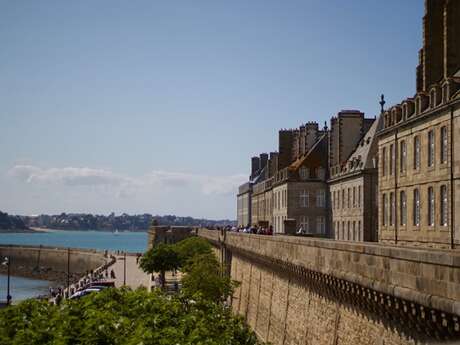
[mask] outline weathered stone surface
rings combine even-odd
[[[233,301],[233,311],[243,316],[261,339],[277,344],[408,344],[415,343],[402,333],[406,326],[406,334],[439,332],[435,330],[414,330],[432,317],[438,318],[435,323],[427,321],[427,329],[439,323],[442,332],[442,313],[432,314],[431,308],[460,316],[460,300],[459,267],[454,265],[456,258],[460,253],[395,247],[361,243],[345,243],[336,241],[284,236],[263,236],[204,230],[198,230],[198,235],[220,244],[233,252],[231,272],[233,279],[241,282],[241,286],[236,289]],[[391,322],[396,317],[409,322],[411,330],[403,322],[397,330]],[[363,297],[372,305],[363,309]],[[316,274],[312,279],[305,273]]]

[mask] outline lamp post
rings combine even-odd
[[[10,256],[4,258],[3,265],[7,265],[8,269],[7,267],[7,305],[9,305],[11,304],[11,300],[12,298],[10,294],[10,267],[11,261]]]
[[[124,280],[123,285],[126,286],[126,250],[124,253]]]

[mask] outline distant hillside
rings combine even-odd
[[[12,216],[7,214],[0,211],[0,230],[21,230],[28,229],[21,217],[17,216]]]
[[[25,224],[30,227],[37,227],[54,229],[73,230],[100,230],[111,231],[115,230],[128,231],[145,231],[149,229],[153,219],[157,220],[158,224],[162,225],[191,226],[224,226],[229,225],[233,226],[237,222],[230,220],[218,220],[198,219],[191,217],[180,217],[172,215],[158,216],[153,216],[150,214],[132,215],[124,214],[117,216],[113,213],[107,216],[103,215],[83,214],[69,214],[63,213],[59,215],[44,215],[29,217],[21,217]]]

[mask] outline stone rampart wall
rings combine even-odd
[[[407,337],[420,335],[420,339],[450,339],[459,337],[460,267],[459,255],[451,251],[409,249],[363,243],[349,243],[336,241],[284,236],[267,236],[220,232],[199,229],[198,234],[231,253],[231,277],[242,283],[235,293],[232,306],[235,312],[244,316],[249,324],[263,340],[278,344],[406,344],[414,343]]]

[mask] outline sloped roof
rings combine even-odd
[[[327,138],[327,134],[323,134],[314,144],[308,152],[299,158],[295,161],[289,166],[289,170],[293,171],[297,171],[309,157],[318,147],[321,142]]]
[[[354,172],[360,170],[369,169],[374,168],[373,159],[377,152],[377,142],[378,140],[376,134],[382,127],[383,123],[382,116],[379,116],[374,122],[368,131],[358,143],[355,149],[347,160],[345,167],[345,171],[342,173],[347,173]]]

